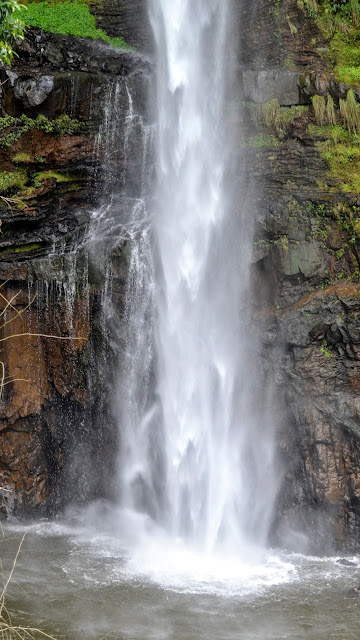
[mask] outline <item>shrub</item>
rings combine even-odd
[[[15,41],[19,39],[23,39],[24,23],[20,16],[23,6],[18,3],[17,0],[0,0],[0,64],[10,64],[12,58],[15,54],[12,47]]]
[[[14,172],[0,172],[0,194],[4,194],[14,189],[19,189],[23,188],[26,182],[27,178],[26,174],[23,170],[19,170]]]
[[[34,119],[23,114],[18,118],[10,117],[0,118],[0,132],[5,132],[0,137],[0,147],[11,147],[25,133],[30,130],[41,130],[45,132],[56,136],[69,135],[74,135],[82,125],[78,120],[73,119],[66,115],[63,115],[53,120],[49,120],[46,116],[40,115]]]

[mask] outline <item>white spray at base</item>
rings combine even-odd
[[[274,428],[267,407],[269,403],[256,370],[258,344],[251,325],[250,270],[253,223],[247,202],[249,195],[239,179],[239,155],[226,119],[226,105],[238,98],[232,94],[232,69],[231,0],[148,0],[157,49],[158,177],[152,223],[152,242],[135,249],[137,259],[145,254],[137,266],[141,278],[140,287],[130,286],[127,296],[128,333],[128,364],[119,396],[121,454],[119,462],[120,503],[119,526],[133,553],[131,564],[135,572],[144,572],[161,582],[176,583],[175,575],[207,574],[209,581],[235,575],[247,581],[251,573],[257,585],[262,565],[265,584],[288,578],[288,568],[267,559],[265,548],[278,484],[275,466]],[[143,303],[141,294],[150,286],[153,303]],[[152,260],[145,256],[152,249]]]

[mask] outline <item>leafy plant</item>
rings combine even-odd
[[[23,114],[18,118],[10,117],[0,118],[0,133],[4,131],[4,135],[0,135],[0,147],[11,147],[25,133],[30,130],[40,130],[46,133],[57,136],[68,135],[74,135],[80,129],[82,125],[78,120],[70,118],[67,114],[53,120],[49,120],[46,116],[40,115],[34,119]]]
[[[25,24],[21,17],[21,12],[25,9],[24,5],[19,4],[18,0],[0,0],[0,64],[6,64],[10,65],[12,57],[17,54],[13,51],[13,45],[15,41],[23,39]]]
[[[323,341],[322,347],[321,345],[320,349],[321,353],[327,357],[329,358],[333,357],[333,355],[329,350],[327,347],[327,342],[325,338]]]

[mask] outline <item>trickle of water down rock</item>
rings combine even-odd
[[[182,540],[193,549],[245,552],[252,546],[261,547],[265,545],[278,484],[275,468],[274,428],[256,365],[258,345],[251,323],[250,271],[253,224],[246,185],[240,179],[238,150],[227,117],[229,105],[239,99],[234,90],[232,61],[237,43],[231,32],[231,2],[219,0],[150,0],[149,8],[157,49],[157,183],[152,204],[150,232],[141,235],[133,246],[131,264],[135,265],[139,280],[136,288],[130,284],[127,298],[128,344],[118,401],[121,447],[119,478],[122,508],[128,513],[145,514],[173,540]]]

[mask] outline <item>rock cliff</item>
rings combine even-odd
[[[274,521],[274,540],[293,545],[301,550],[312,548],[322,552],[344,547],[358,548],[360,516],[359,505],[359,362],[360,344],[359,219],[358,144],[356,136],[346,130],[347,124],[342,118],[341,105],[351,98],[350,87],[337,79],[326,55],[328,41],[302,2],[259,2],[245,9],[242,62],[245,99],[247,103],[247,131],[242,141],[250,155],[247,167],[249,181],[256,185],[252,205],[257,224],[254,254],[254,318],[263,337],[263,370],[273,379],[284,477]],[[330,120],[320,118],[318,104],[331,107]],[[355,86],[353,96],[359,97]]]
[[[111,287],[117,310],[121,314],[126,277],[126,252],[110,247],[105,235],[94,244],[89,237],[89,220],[101,206],[104,192],[108,199],[110,181],[122,180],[129,196],[136,194],[136,181],[141,171],[143,155],[135,125],[132,131],[132,156],[127,162],[123,142],[130,101],[133,114],[147,112],[149,64],[137,54],[119,50],[98,42],[45,33],[37,28],[28,31],[12,67],[1,69],[0,170],[0,325],[5,379],[0,408],[0,509],[3,514],[52,513],[69,502],[82,503],[91,498],[111,496],[114,458],[117,446],[117,430],[112,417],[110,397],[110,377],[106,380],[100,373],[103,367],[111,370],[111,329],[106,324],[105,298],[109,280],[108,270],[111,263]],[[118,139],[115,154],[109,153],[109,142],[115,126]],[[116,124],[108,123],[107,113],[116,99]]]

